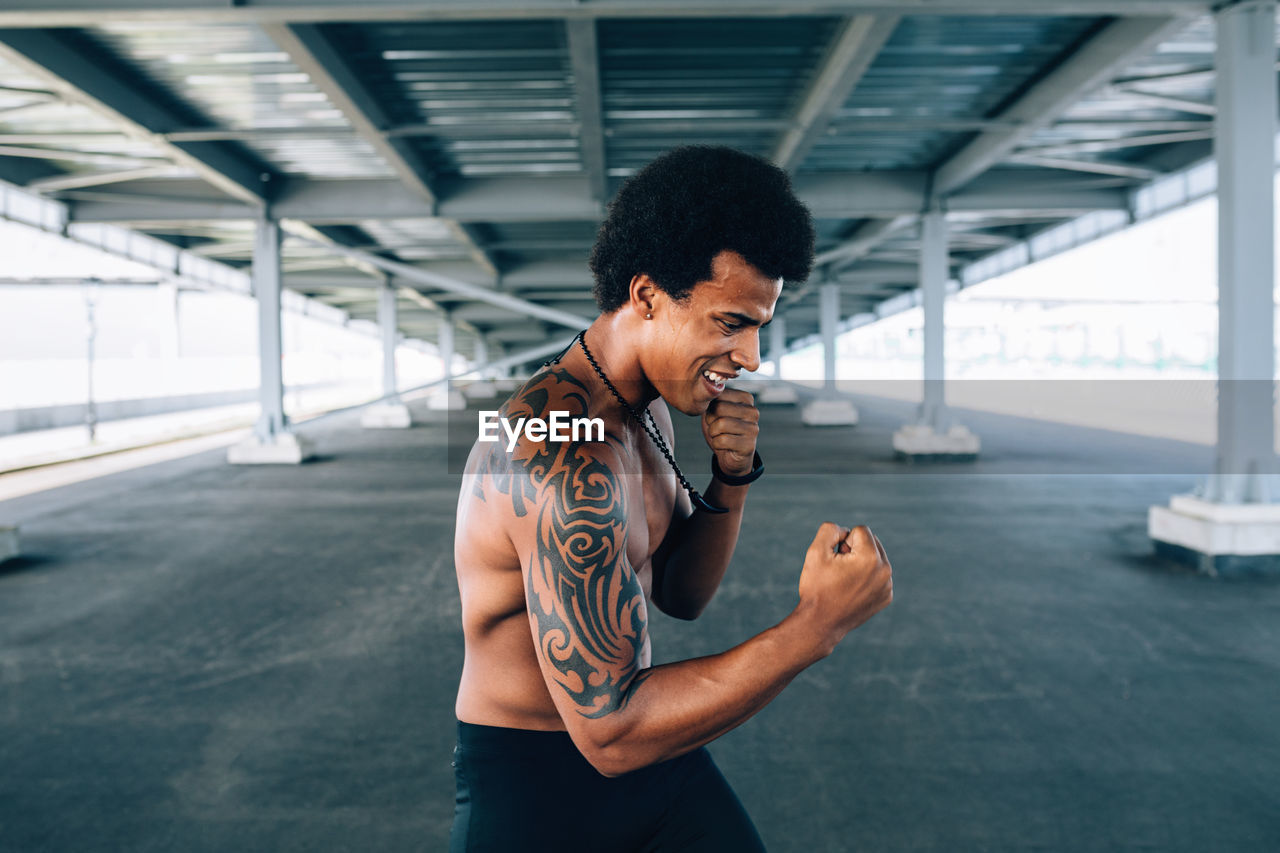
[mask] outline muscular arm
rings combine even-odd
[[[532,456],[526,465],[532,510],[513,538],[524,566],[530,625],[544,679],[568,731],[581,752],[603,775],[614,776],[686,753],[741,724],[776,696],[800,671],[830,651],[825,641],[796,610],[777,626],[722,654],[649,668],[639,665],[648,625],[644,595],[625,553],[628,517],[617,452],[606,445],[560,444]]]
[[[734,552],[739,534],[749,485],[731,486],[713,478],[703,494],[709,501],[730,510],[723,514],[694,511],[688,496],[680,492],[667,533],[652,559],[654,575],[652,602],[663,612],[676,618],[691,620],[700,615],[713,597],[724,577]],[[661,426],[670,446],[674,449],[674,433],[666,406],[661,406],[655,418]]]
[[[687,496],[681,493],[667,536],[653,557],[654,576],[653,601],[665,614],[690,621],[700,615],[713,597],[723,579],[734,552],[740,529],[748,486],[729,486],[715,479],[703,493],[711,502],[727,508],[729,513],[715,514],[691,510]]]

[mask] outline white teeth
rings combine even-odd
[[[722,383],[727,380],[728,377],[723,376],[710,370],[703,372],[703,375],[716,384]]]

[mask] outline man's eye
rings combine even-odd
[[[735,324],[724,321],[720,321],[720,324],[726,333],[734,333],[743,327],[739,324]]]

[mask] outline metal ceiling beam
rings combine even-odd
[[[1113,89],[1119,95],[1155,106],[1212,117],[1217,115],[1216,105],[1187,98],[1178,97],[1164,93],[1158,93],[1146,91],[1129,86],[1118,86]]]
[[[864,223],[848,240],[836,247],[818,254],[815,258],[815,269],[849,264],[864,256],[881,243],[913,224],[918,216],[913,213],[885,219],[874,219]],[[823,269],[798,288],[786,295],[783,300],[783,309],[796,305],[807,296],[815,285],[827,279],[828,273]]]
[[[335,253],[351,260],[377,268],[398,278],[446,291],[462,294],[474,300],[503,308],[515,314],[538,319],[579,330],[588,327],[593,320],[578,315],[560,311],[480,286],[427,271],[420,268],[365,252],[334,245],[326,246]]]
[[[853,284],[872,282],[882,283],[917,282],[919,273],[917,263],[890,263],[869,261],[832,275],[828,280],[834,283]]]
[[[32,27],[83,26],[87,18],[97,23],[124,21],[175,21],[187,23],[311,23],[333,21],[392,21],[649,17],[702,17],[723,16],[782,17],[797,13],[794,5],[773,0],[736,0],[730,4],[719,0],[594,0],[586,3],[557,0],[419,0],[369,0],[358,4],[345,0],[43,0],[0,0],[0,26]],[[883,14],[1100,16],[1116,14],[1117,0],[957,0],[811,0],[802,4],[804,13],[815,15]],[[1214,5],[1210,0],[1124,0],[1125,13],[1137,15],[1205,13]]]
[[[264,24],[263,29],[343,115],[356,131],[392,169],[404,184],[433,210],[437,203],[436,193],[431,184],[430,172],[406,139],[390,137],[386,134],[392,123],[375,99],[334,46],[316,25]],[[498,267],[469,230],[455,223],[450,223],[450,230],[477,264],[495,275]]]
[[[603,205],[607,200],[607,172],[598,45],[595,21],[586,18],[566,21],[566,31],[575,90],[580,129],[578,136],[583,167],[586,174],[592,199]]]
[[[84,54],[83,50],[63,33],[29,30],[0,29],[0,57],[45,81],[67,101],[83,104],[113,121],[129,136],[149,144],[178,163],[193,169],[212,185],[242,201],[258,206],[272,196],[271,174],[242,154],[221,143],[206,142],[172,143],[163,138],[164,132],[191,125],[191,117],[179,115],[169,107],[154,100],[138,88],[137,82]],[[91,9],[85,9],[91,20],[99,20]]]
[[[1002,159],[1035,131],[1051,122],[1086,94],[1106,85],[1134,56],[1152,48],[1186,22],[1170,17],[1131,17],[1118,19],[1107,25],[1056,68],[1043,77],[996,118],[1017,122],[1018,128],[982,133],[936,170],[932,190],[935,196],[946,196],[968,184]]]
[[[450,317],[465,321],[491,325],[501,325],[511,323],[526,323],[529,319],[519,313],[514,313],[509,309],[496,306],[472,302],[457,307],[450,312]],[[571,313],[583,307],[581,302],[570,304],[551,304],[531,303],[547,309]]]
[[[524,291],[531,293],[550,292],[560,289],[582,293],[585,298],[589,298],[593,281],[585,262],[553,261],[538,261],[510,268],[503,275],[504,289],[509,292]],[[344,272],[299,274],[285,277],[285,286],[301,290],[375,289],[381,285],[375,278]],[[457,262],[433,262],[428,264],[414,265],[416,269],[457,280],[479,287],[493,288],[495,283],[493,279],[485,279],[470,265]],[[438,303],[464,301],[470,297],[455,294],[443,294],[435,298]]]
[[[1017,154],[1026,156],[1047,157],[1068,156],[1079,153],[1097,153],[1158,145],[1163,146],[1185,142],[1209,139],[1213,137],[1213,127],[1206,127],[1202,129],[1184,132],[1125,137],[1101,140],[1082,140],[1025,149]]]
[[[826,266],[850,263],[868,254],[874,247],[911,226],[916,220],[915,215],[903,215],[887,219],[873,220],[863,224],[847,241],[831,249],[819,253],[815,258],[815,266]]]
[[[1028,165],[1129,178],[1141,181],[1151,180],[1163,174],[1158,170],[1124,163],[1088,161],[1057,157],[1038,156],[1031,154],[1015,154],[1006,159],[1010,162],[1023,163]]]
[[[82,151],[66,147],[55,148],[0,145],[0,156],[6,156],[80,163],[107,168],[134,168],[153,163],[166,163],[161,157],[150,157]]]
[[[579,177],[472,179],[443,189],[437,209],[441,215],[464,223],[599,222],[600,210],[590,197],[585,180]],[[1086,180],[1055,169],[994,170],[949,198],[948,210],[988,212],[1006,216],[1027,213],[1072,215],[1099,209],[1126,209],[1125,180]],[[290,182],[271,206],[275,215],[320,225],[357,223],[366,220],[430,218],[433,210],[396,180],[318,180]],[[793,182],[797,193],[817,219],[889,218],[917,213],[925,206],[928,177],[924,172],[848,172],[817,175],[799,174]],[[252,208],[202,198],[199,182],[188,182],[190,193],[183,193],[183,182],[156,182],[156,193],[145,192],[152,181],[120,186],[120,193],[72,193],[74,222],[128,222],[147,227],[163,227],[167,224],[252,219]]]
[[[144,178],[172,176],[176,173],[186,173],[184,168],[166,164],[158,166],[150,166],[120,171],[64,174],[36,180],[27,184],[25,189],[46,193],[119,183]]]
[[[268,23],[261,28],[342,114],[359,135],[386,161],[400,180],[429,204],[435,204],[436,197],[426,178],[427,170],[412,150],[402,140],[389,140],[384,132],[391,124],[377,102],[349,67],[338,51],[316,26]]]
[[[581,131],[581,122],[564,120],[525,121],[513,126],[481,122],[461,124],[413,124],[396,126],[385,130],[385,135],[392,139],[421,136],[449,138],[455,136],[473,137],[477,135],[502,139],[576,137]],[[791,126],[787,120],[778,118],[748,119],[702,118],[695,120],[618,121],[610,130],[610,137],[620,139],[668,134],[708,133],[712,134],[774,132],[786,130]],[[165,134],[170,141],[237,141],[248,142],[299,139],[325,139],[350,140],[358,135],[348,126],[313,127],[184,129]],[[885,130],[939,129],[985,129],[993,124],[980,119],[968,120],[939,119],[940,127],[921,120],[866,120],[872,129]]]
[[[789,172],[794,171],[813,146],[826,132],[835,114],[846,101],[898,24],[899,16],[891,15],[877,18],[871,15],[860,15],[848,19],[841,24],[807,91],[801,100],[792,118],[793,127],[785,133],[772,155],[772,160],[781,168]]]

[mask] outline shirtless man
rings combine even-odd
[[[609,853],[640,850],[757,851],[765,849],[749,817],[703,746],[745,721],[777,695],[800,671],[831,653],[842,638],[892,601],[891,571],[885,552],[869,529],[821,525],[799,573],[799,603],[779,624],[719,655],[652,666],[647,613],[651,606],[680,619],[694,619],[707,606],[724,576],[736,543],[749,484],[762,470],[755,448],[759,416],[749,393],[724,387],[727,380],[760,366],[759,329],[770,321],[785,280],[805,280],[812,264],[813,233],[808,212],[793,195],[786,175],[765,161],[725,148],[689,147],[667,153],[628,180],[611,206],[591,258],[601,316],[563,353],[538,372],[500,410],[510,422],[560,412],[603,420],[604,440],[550,441],[523,434],[508,453],[508,441],[476,443],[467,463],[458,507],[455,559],[461,597],[466,656],[457,699],[456,804],[450,851],[539,851]],[[713,478],[703,497],[687,487],[660,445],[673,442],[669,406],[700,419],[712,456]]]

